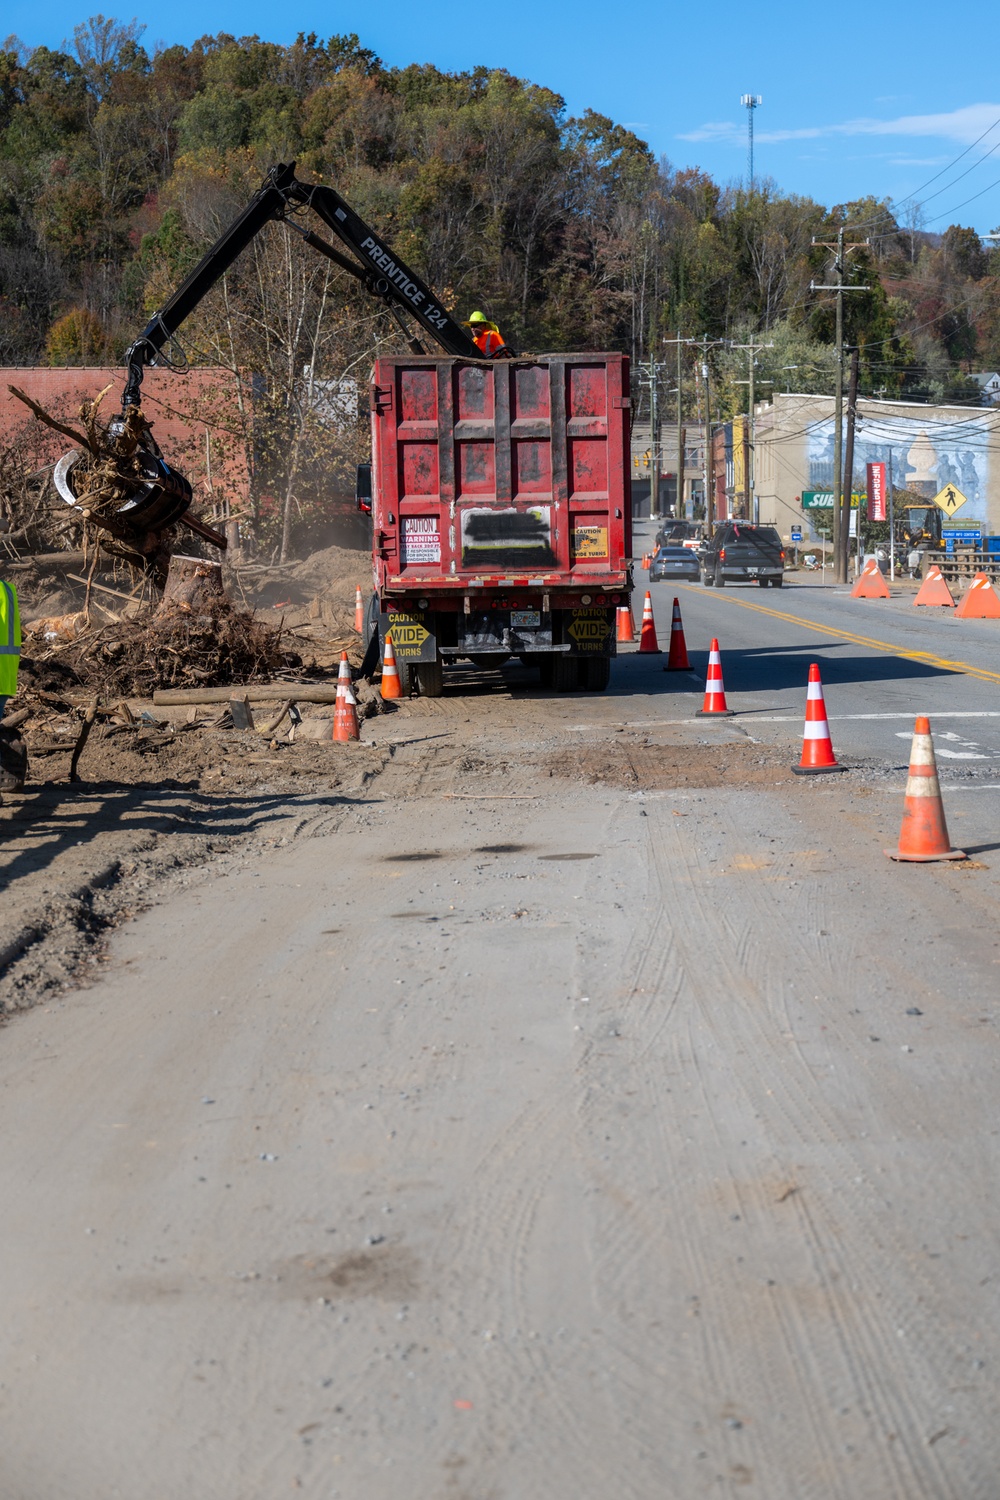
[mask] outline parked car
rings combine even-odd
[[[660,546],[651,559],[649,573],[650,582],[673,580],[697,582],[700,576],[700,568],[697,554],[682,544]]]
[[[782,587],[785,555],[779,534],[774,527],[753,525],[740,521],[724,523],[717,528],[711,540],[700,554],[702,583],[706,586],[722,587],[727,582],[755,582],[761,587]]]

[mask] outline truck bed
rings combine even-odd
[[[617,353],[551,355],[489,362],[423,356],[378,360],[372,384],[374,565],[376,586],[383,597],[419,590],[422,594],[518,587],[603,591],[626,587],[631,548],[631,519],[628,495],[629,409],[628,360]]]

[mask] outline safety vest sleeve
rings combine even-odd
[[[13,696],[17,689],[17,677],[21,646],[21,635],[18,600],[15,586],[0,580],[0,696]]]

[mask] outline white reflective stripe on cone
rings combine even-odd
[[[940,791],[937,776],[909,776],[907,784],[905,797],[931,797],[940,798]]]
[[[824,740],[830,738],[828,723],[826,719],[804,723],[804,740]]]
[[[807,701],[812,700],[823,700],[822,684],[819,682],[809,682],[807,689]]]
[[[910,765],[924,765],[935,766],[935,761],[932,742],[929,736],[920,735],[914,737],[911,752]]]

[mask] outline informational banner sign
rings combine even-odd
[[[866,465],[867,479],[868,518],[872,522],[881,522],[887,519],[886,463],[873,462]]]

